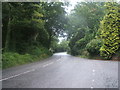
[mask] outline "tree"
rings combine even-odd
[[[44,16],[45,24],[45,28],[49,34],[48,47],[49,48],[50,48],[52,40],[53,40],[54,36],[58,37],[58,35],[63,33],[65,30],[65,24],[67,23],[66,20],[65,12],[66,14],[64,7],[63,8],[64,4],[65,3],[59,2],[51,2],[49,3],[45,2],[44,4],[43,2],[43,7],[45,10],[45,15],[44,13],[45,18]]]
[[[104,15],[104,6],[103,8],[104,3],[92,2],[80,2],[82,3],[78,3],[75,7],[72,13],[68,16],[69,20],[69,25],[66,27],[68,28],[67,31],[69,36],[68,36],[70,40],[70,41],[69,45],[71,50],[71,54],[77,55],[82,54],[83,51],[86,50],[86,45],[94,39],[96,38],[97,32],[99,27],[100,21],[100,19],[101,21]]]
[[[100,55],[100,51],[99,51],[102,45],[102,43],[101,39],[94,39],[90,41],[86,46],[86,48],[90,55],[92,56],[95,55],[93,56],[97,55]]]
[[[101,22],[100,30],[101,34],[101,38],[103,39],[103,44],[101,48],[100,47],[101,56],[102,56],[106,59],[110,59],[113,55],[114,54],[119,50],[120,46],[120,5],[114,2],[108,2],[107,4],[106,2],[107,13],[104,17],[104,18]]]
[[[3,46],[4,50],[11,51],[16,51],[20,53],[25,52],[27,48],[26,47],[30,46],[36,43],[40,44],[38,45],[44,45],[42,46],[47,47],[46,41],[48,41],[48,37],[49,37],[48,33],[44,27],[45,21],[41,19],[43,16],[43,11],[44,11],[41,5],[41,3],[31,3],[19,2],[13,3],[15,2],[11,2],[9,3],[3,3],[3,35]],[[44,40],[41,40],[42,39]]]
[[[52,46],[53,42],[58,42],[53,38],[57,38],[59,34],[63,34],[61,33],[66,29],[64,28],[66,21],[65,10],[63,6],[64,6],[64,3],[60,2],[49,2],[51,3],[43,2],[3,2],[2,5],[2,18],[3,26],[2,28],[3,32],[2,37],[3,41],[2,45],[3,51],[3,65],[4,63],[5,67],[12,66],[20,64],[22,64],[25,62],[30,62],[35,60],[36,59],[46,57],[52,54],[50,50]]]

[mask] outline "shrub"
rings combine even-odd
[[[86,38],[81,38],[83,39],[78,40],[75,44],[72,50],[72,52],[76,55],[82,55],[88,41],[87,42]]]
[[[21,55],[17,53],[13,52],[5,52],[4,54],[3,52],[2,59],[2,64],[3,68],[6,68],[14,66],[21,64],[23,64],[27,62],[31,62],[32,60],[32,58],[29,54]]]
[[[42,46],[36,47],[38,46],[30,46],[32,47],[28,47],[27,52],[32,55],[39,57],[41,57],[41,55],[46,54],[47,55],[51,55],[52,53],[46,48]]]
[[[78,55],[79,49],[75,46],[77,45],[73,46],[74,47],[70,49],[71,55],[75,55],[73,56]]]
[[[38,61],[39,60],[47,57],[53,54],[47,49],[43,47],[39,48],[40,47],[31,47],[31,50],[29,47],[29,51],[28,49],[29,53],[23,54],[19,54],[15,52],[4,52],[2,55],[2,64],[3,68],[6,68],[19,65],[32,62],[34,61]]]
[[[102,41],[99,39],[94,39],[90,41],[86,46],[86,48],[90,55],[98,55],[100,53],[99,49],[100,49],[102,45]]]
[[[101,22],[100,29],[99,29],[101,33],[101,37],[103,41],[103,44],[100,50],[100,52],[101,56],[102,56],[106,59],[111,59],[113,55],[117,52],[120,47],[120,15],[119,10],[120,12],[119,4],[115,2],[110,2],[106,3],[106,6],[108,13],[106,14]]]
[[[83,38],[79,40],[76,42],[76,47],[79,47],[77,48],[82,49],[86,47],[86,44],[89,42],[85,39],[87,38]]]

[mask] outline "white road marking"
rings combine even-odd
[[[13,76],[8,77],[8,78],[1,79],[0,81],[4,81],[9,79],[14,78],[21,75],[26,74],[30,72],[32,72],[36,70],[34,69],[27,71]]]
[[[47,65],[53,64],[53,62],[52,62]]]
[[[45,65],[42,66],[45,67],[49,65],[47,64]]]
[[[92,71],[95,72],[94,68]]]
[[[60,61],[60,59],[56,60],[59,61]]]
[[[93,89],[93,87],[90,88]]]
[[[54,63],[53,62],[43,65],[43,67],[48,67],[46,66],[50,65]]]

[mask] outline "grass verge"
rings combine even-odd
[[[2,69],[10,68],[11,67],[25,64],[37,61],[50,57],[52,54],[48,54],[44,53],[39,55],[40,56],[36,55],[26,54],[21,55],[23,54],[19,54],[15,52],[6,52],[2,54]]]

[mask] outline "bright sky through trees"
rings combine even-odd
[[[92,0],[66,0],[68,2],[71,4],[68,7],[65,7],[66,8],[66,11],[67,13],[70,14],[71,10],[73,10],[74,9],[74,7],[77,4],[77,2],[93,1]],[[60,37],[58,38],[59,39],[59,44],[61,41],[65,39],[64,37]],[[118,2],[120,2],[120,0],[113,0]],[[61,1],[65,1],[65,0],[61,0]],[[103,1],[107,1],[107,0],[103,0]],[[95,1],[95,0],[94,1]],[[96,1],[97,1],[97,0]],[[99,0],[98,0],[99,1]]]
[[[66,0],[71,4],[67,7],[65,7],[66,9],[66,11],[69,15],[71,11],[72,9],[73,11],[75,4],[76,6],[77,2],[81,2],[85,0]],[[59,43],[62,42],[63,39],[64,41],[65,37],[59,37],[58,40],[59,38]],[[63,0],[61,0],[61,1],[62,1]]]

